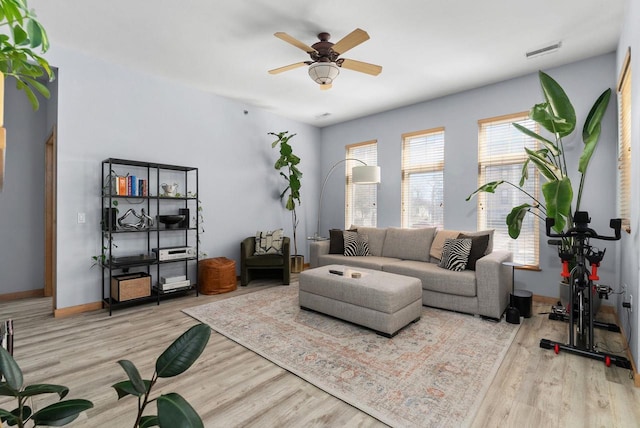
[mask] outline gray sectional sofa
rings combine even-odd
[[[505,251],[493,251],[493,231],[465,232],[427,228],[414,229],[357,227],[357,232],[366,239],[370,256],[346,256],[329,250],[333,245],[329,240],[310,242],[310,264],[312,268],[333,264],[374,269],[417,278],[422,281],[422,305],[479,315],[499,320],[508,305],[510,292],[512,288],[512,268],[502,264],[512,260],[512,254]],[[446,239],[457,238],[460,233],[471,236],[489,235],[487,248],[476,261],[474,270],[453,271],[439,266],[443,245]]]

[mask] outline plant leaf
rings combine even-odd
[[[527,213],[533,206],[527,203],[514,207],[511,211],[506,218],[506,223],[508,226],[508,230],[509,236],[513,239],[517,239],[521,231],[523,219]]]
[[[560,233],[566,224],[566,220],[569,216],[573,195],[572,187],[569,177],[565,177],[561,180],[548,182],[542,185],[542,191],[545,199],[547,216],[555,219],[554,231],[555,230]]]
[[[117,383],[111,386],[116,390],[118,396],[118,400],[128,395],[138,396],[138,397],[144,394],[144,392],[142,393],[137,392],[133,385],[131,381],[127,380],[128,381],[122,381]],[[145,390],[149,389],[151,382],[148,380],[144,380]]]
[[[159,425],[162,428],[173,428],[177,427],[186,428],[203,428],[204,426],[200,417],[190,404],[182,397],[176,393],[171,393],[166,395],[162,395],[158,397],[157,402]]]
[[[51,393],[55,393],[59,395],[59,399],[63,399],[69,392],[69,390],[66,386],[50,384],[34,384],[25,387],[23,391],[21,391],[20,396],[25,397],[37,395]]]
[[[138,394],[135,395],[143,394],[147,391],[145,385],[139,372],[135,365],[131,361],[127,360],[119,360],[118,362],[124,370],[128,376],[134,389]]]
[[[596,128],[600,123],[608,107],[609,102],[611,94],[611,89],[607,88],[598,98],[592,107],[584,123],[582,135],[585,141],[591,133],[592,134]]]
[[[18,418],[11,412],[4,410],[5,409],[0,409],[0,421],[6,421],[9,426],[13,426],[18,424]]]
[[[527,148],[524,148],[527,154],[529,159],[546,179],[551,181],[561,179],[562,175],[561,171],[554,165],[546,160],[540,153],[531,150]]]
[[[23,386],[23,374],[20,368],[16,362],[6,349],[0,346],[0,372],[4,377],[8,386],[16,391],[20,391]]]
[[[598,123],[591,133],[584,139],[585,147],[584,145],[583,151],[579,160],[578,171],[585,175],[589,163],[592,156],[597,146],[601,131],[601,125],[602,124]]]
[[[503,184],[505,181],[503,180],[499,180],[501,181],[495,181],[487,183],[486,183],[477,189],[471,194],[466,198],[466,201],[469,201],[472,197],[478,193],[482,192],[495,193],[495,191],[499,185]]]
[[[559,84],[552,78],[544,72],[539,71],[539,77],[541,86],[546,100],[549,105],[554,116],[563,121],[554,121],[555,126],[555,133],[557,133],[562,137],[569,135],[575,129],[576,119],[575,110],[565,92]]]
[[[0,396],[4,396],[17,397],[19,396],[19,391],[13,389],[5,382],[0,382]]]
[[[150,416],[143,416],[140,421],[139,428],[146,428],[155,426],[159,426],[159,421],[157,416],[153,415],[148,415]]]
[[[72,399],[74,400],[59,401],[44,408],[35,413],[32,417],[36,425],[63,426],[76,419],[80,413],[93,407],[93,403],[90,401],[82,399]]]
[[[192,327],[175,340],[158,358],[156,362],[156,370],[158,377],[164,378],[168,377],[172,377],[182,373],[188,369],[197,359],[200,356],[207,344],[211,333],[210,327],[205,324],[199,324]]]
[[[547,139],[534,132],[523,126],[517,123],[512,123],[513,126],[523,133],[543,143],[543,144],[549,151],[553,156],[557,156],[561,153],[558,148],[554,143]]]

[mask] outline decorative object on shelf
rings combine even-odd
[[[288,141],[297,134],[288,135],[289,130],[277,134],[270,132],[269,135],[273,135],[278,138],[272,143],[272,149],[279,145],[280,156],[274,165],[275,169],[279,171],[281,176],[286,180],[287,186],[280,194],[281,201],[286,197],[285,209],[291,211],[292,217],[294,252],[291,256],[292,272],[297,273],[302,271],[304,263],[304,256],[298,254],[297,247],[297,227],[299,223],[296,210],[296,201],[300,205],[300,193],[302,172],[297,168],[301,158],[293,154],[293,150]],[[283,168],[286,172],[282,171]]]
[[[161,196],[168,197],[175,197],[177,196],[177,192],[179,185],[176,183],[170,185],[170,184],[163,183],[161,186],[164,192]]]
[[[164,224],[167,229],[174,229],[179,227],[178,224],[184,221],[187,217],[183,214],[176,215],[158,215],[158,221]]]
[[[178,211],[180,216],[181,215],[185,217],[184,218],[181,222],[178,223],[177,227],[183,229],[188,229],[190,226],[190,212],[188,208],[180,208]]]
[[[204,427],[199,415],[183,397],[176,393],[169,393],[163,394],[154,399],[150,399],[151,391],[158,379],[175,377],[190,368],[203,352],[209,340],[211,333],[211,328],[205,324],[197,324],[178,337],[156,360],[154,373],[150,380],[143,380],[135,364],[128,360],[119,360],[118,364],[122,367],[127,375],[128,380],[119,382],[112,386],[116,391],[119,399],[130,395],[138,397],[138,411],[134,427],[147,426],[172,427],[177,426]],[[152,400],[157,402],[157,415],[143,415],[146,407]]]
[[[146,214],[144,208],[141,209],[141,214],[137,214],[137,213],[132,207],[126,211],[124,215],[118,218],[118,225],[124,229],[133,230],[143,230],[153,226],[154,222],[152,218]],[[124,219],[131,214],[139,220],[137,223],[124,223]]]
[[[315,234],[313,237],[309,237],[308,239],[316,241],[325,239],[319,234],[320,224],[320,217],[324,192],[326,184],[331,174],[339,164],[349,161],[361,162],[362,166],[356,166],[352,168],[352,178],[354,184],[379,184],[381,181],[380,167],[376,165],[367,165],[364,161],[354,158],[345,158],[334,163],[326,175],[322,185],[318,207],[317,226]]]

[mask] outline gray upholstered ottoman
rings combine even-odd
[[[330,265],[303,271],[299,277],[299,304],[301,308],[312,310],[370,328],[383,335],[391,337],[408,324],[420,319],[422,308],[422,285],[419,279],[370,269],[346,267],[339,265]],[[352,273],[361,273],[361,278],[352,278]],[[331,270],[343,272],[342,276],[330,273]]]

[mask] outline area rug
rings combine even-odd
[[[471,423],[493,378],[517,332],[519,325],[492,322],[468,315],[424,307],[421,320],[408,326],[391,339],[380,336],[370,330],[314,312],[298,308],[298,285],[293,283],[287,287],[275,287],[187,309],[185,313],[209,325],[216,331],[327,392],[391,426],[398,427],[462,427]]]

